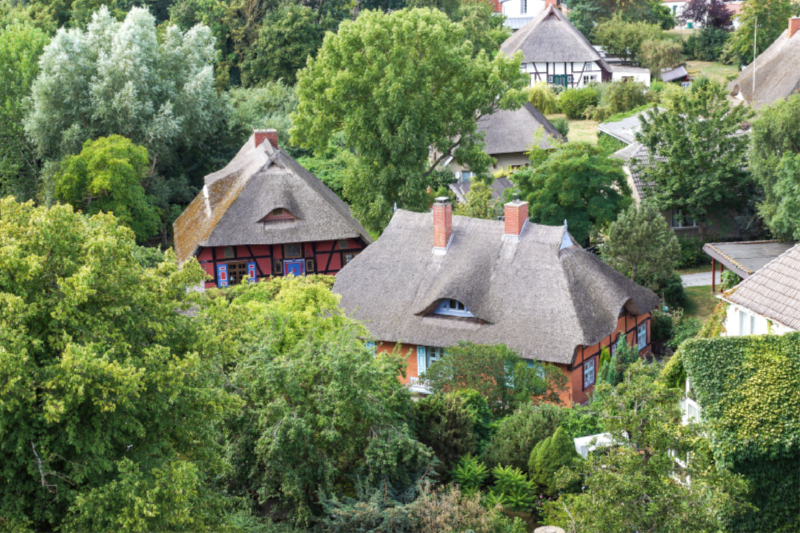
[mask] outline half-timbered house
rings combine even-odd
[[[372,242],[369,234],[351,215],[348,207],[338,196],[279,147],[275,130],[256,131],[230,163],[223,169],[205,177],[203,189],[174,223],[175,249],[180,263],[194,256],[212,279],[205,288],[256,281],[274,276],[336,273]]]
[[[588,40],[555,5],[555,0],[549,0],[543,11],[505,41],[501,47],[500,51],[510,57],[519,51],[523,52],[522,71],[530,75],[531,85],[537,82],[544,82],[569,88],[583,87],[593,82],[606,82],[612,80],[612,69]]]
[[[426,388],[417,378],[459,341],[471,341],[480,344],[505,344],[526,359],[554,364],[568,376],[569,387],[562,397],[566,403],[588,401],[597,379],[600,351],[607,346],[613,351],[622,335],[645,356],[650,352],[650,312],[658,303],[657,295],[620,274],[575,242],[565,227],[551,227],[528,222],[528,202],[513,201],[505,205],[505,221],[497,221],[454,216],[447,198],[438,198],[431,213],[414,213],[398,209],[381,237],[338,274],[333,290],[340,295],[344,310],[367,326],[378,352],[394,350],[398,345],[408,362],[406,382],[411,389],[424,394]]]

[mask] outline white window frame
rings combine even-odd
[[[528,5],[527,0],[521,0],[521,14],[527,14],[527,9]]]
[[[596,357],[592,357],[584,362],[583,375],[583,390],[585,390],[592,386],[596,385]],[[591,378],[591,383],[587,383],[587,372],[590,372]]]
[[[638,348],[641,352],[648,344],[647,339],[647,322],[644,322],[637,327],[637,332]]]
[[[441,347],[425,346],[426,358],[426,368],[430,368],[432,364],[442,359],[445,355],[445,348]]]
[[[680,210],[672,210],[671,219],[671,227],[680,229],[685,228],[696,228],[697,226],[696,221],[693,220],[687,217],[683,217]]]

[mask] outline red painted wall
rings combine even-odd
[[[273,276],[272,271],[273,261],[284,261],[283,245],[260,245],[238,246],[234,247],[235,258],[225,258],[225,246],[201,248],[197,255],[197,260],[211,279],[204,284],[206,288],[217,287],[216,272],[216,265],[220,263],[243,261],[255,261],[257,265],[257,276],[259,280],[267,279]],[[314,272],[308,271],[309,274],[314,273],[335,275],[343,266],[343,253],[358,253],[366,247],[364,242],[360,239],[347,239],[347,245],[341,248],[339,240],[335,240],[301,243],[303,248],[303,259],[314,259],[315,265]]]

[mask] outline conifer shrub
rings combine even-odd
[[[559,491],[555,482],[555,473],[563,467],[571,465],[579,456],[575,449],[573,441],[563,428],[558,428],[553,435],[538,443],[531,453],[529,461],[529,470],[532,479],[542,493],[548,496],[555,496]]]
[[[464,494],[471,495],[479,491],[489,476],[489,471],[483,462],[469,454],[461,457],[453,472],[452,476],[454,482],[460,486]]]
[[[474,453],[478,440],[475,430],[475,417],[468,406],[468,401],[465,397],[450,393],[433,395],[419,401],[414,406],[418,437],[420,441],[432,449],[441,463],[439,470],[444,479],[448,477],[454,466],[461,456]]]
[[[535,487],[533,483],[522,470],[514,467],[503,467],[499,465],[491,470],[495,481],[490,493],[488,500],[492,504],[500,505],[504,508],[513,511],[529,511],[532,507],[535,500]]]
[[[510,416],[504,418],[499,421],[495,432],[484,451],[483,458],[486,464],[493,465],[513,466],[523,470],[527,469],[528,461],[531,451],[538,442],[551,435],[566,417],[566,409],[550,404],[526,404]]]

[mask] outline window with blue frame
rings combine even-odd
[[[440,347],[434,347],[429,346],[426,347],[427,363],[426,365],[428,368],[433,364],[441,359],[445,354],[444,348]]]
[[[457,300],[453,299],[443,299],[434,311],[434,314],[463,317],[475,317],[472,313],[468,311],[465,305]]]

